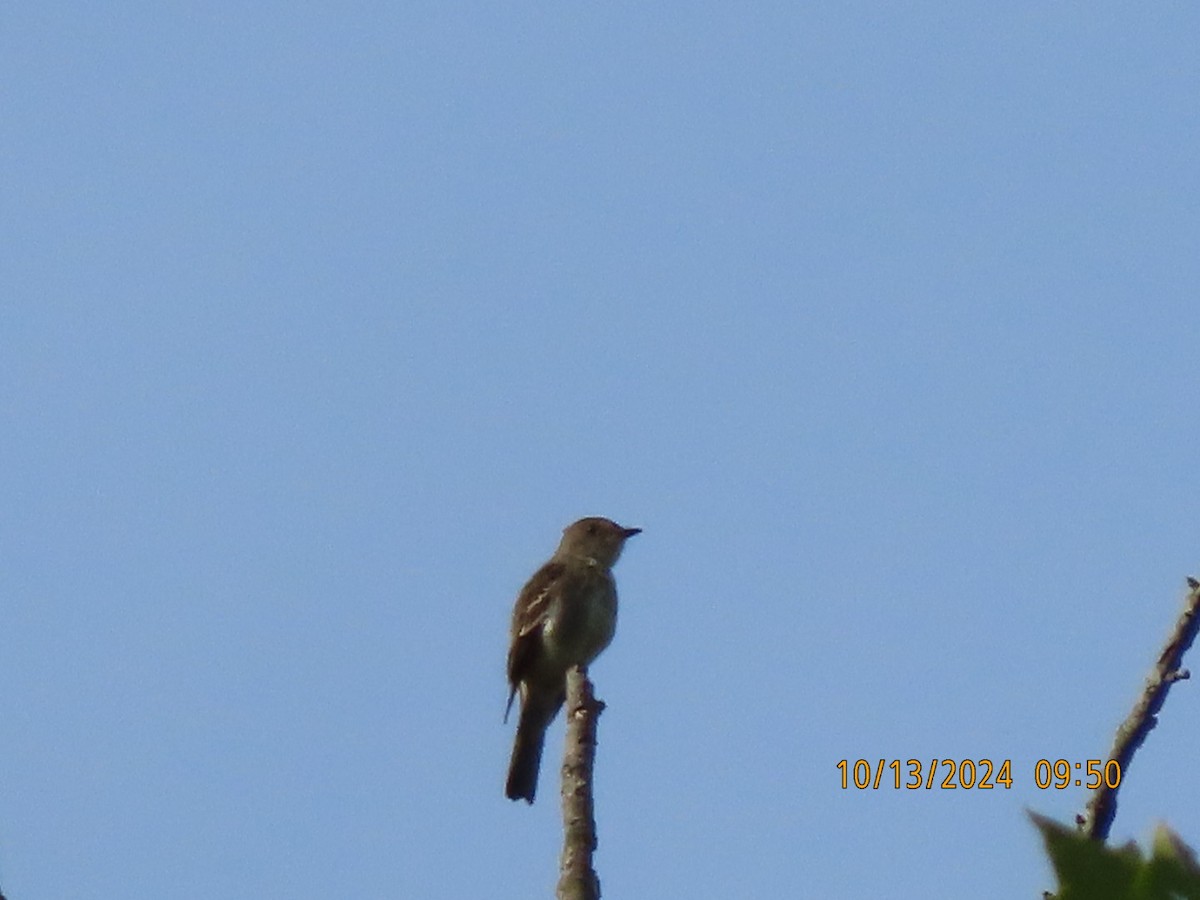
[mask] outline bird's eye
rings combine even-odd
[[[587,527],[587,531],[590,535],[594,535],[597,533],[597,529],[596,524],[592,523]]]

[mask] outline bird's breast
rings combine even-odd
[[[562,598],[558,609],[549,617],[543,632],[544,645],[548,655],[563,665],[588,665],[611,641],[615,632],[617,613],[616,593],[610,580],[603,584],[597,585],[595,589]]]

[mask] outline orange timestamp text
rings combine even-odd
[[[990,790],[999,787],[1010,789],[1013,783],[1011,760],[994,761],[990,759],[970,760],[936,759],[924,760],[914,758],[903,761],[880,759],[875,761],[863,759],[852,761],[845,759],[838,761],[837,767],[841,774],[841,786],[844,790],[852,787],[861,790],[891,787],[897,790],[960,789]]]
[[[1013,781],[1011,760],[932,759],[926,760],[913,758],[902,761],[898,759],[854,760],[843,759],[836,762],[842,789],[875,790],[888,787],[898,790],[964,789],[987,790],[998,788],[1012,789]],[[1041,759],[1034,765],[1034,785],[1040,789],[1062,789],[1073,786],[1094,790],[1101,787],[1116,789],[1120,783],[1121,769],[1118,761],[1096,759],[1077,762]]]
[[[1040,789],[1062,789],[1073,786],[1094,790],[1103,787],[1114,790],[1119,786],[1121,778],[1121,767],[1118,760],[1109,760],[1091,759],[1084,762],[1074,762],[1064,759],[1052,761],[1040,758],[1035,765],[1034,774],[1035,785]]]

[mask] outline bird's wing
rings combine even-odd
[[[541,633],[559,584],[566,574],[566,567],[556,562],[550,562],[537,571],[522,590],[514,607],[511,628],[510,644],[507,661],[507,669],[510,691],[505,717],[510,709],[519,684],[532,665],[540,648]]]

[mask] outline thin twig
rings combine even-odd
[[[597,846],[592,780],[596,743],[597,719],[605,704],[595,699],[591,684],[583,667],[572,667],[567,674],[567,719],[566,746],[562,771],[562,792],[564,831],[564,841],[557,892],[557,900],[600,900],[600,885],[592,861],[593,853]]]
[[[1138,702],[1124,723],[1119,727],[1108,759],[1117,761],[1122,781],[1127,774],[1132,757],[1157,723],[1157,716],[1172,685],[1177,681],[1189,678],[1191,673],[1181,668],[1183,657],[1192,644],[1200,627],[1200,581],[1188,578],[1189,592],[1185,609],[1160,655]],[[1094,793],[1083,814],[1076,819],[1084,834],[1096,841],[1103,842],[1107,839],[1117,808],[1117,786],[1109,787],[1102,778],[1102,784]]]

